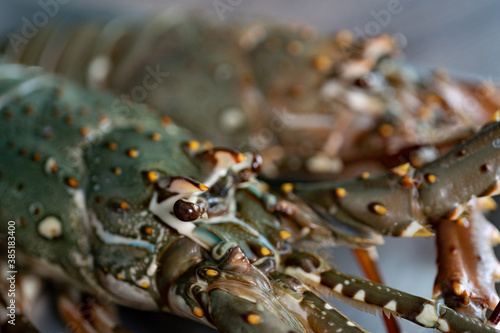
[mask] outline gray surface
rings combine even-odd
[[[495,1],[474,1],[461,0],[435,1],[427,0],[419,1],[401,0],[402,11],[392,17],[386,26],[381,26],[381,32],[401,33],[407,41],[405,52],[409,61],[427,67],[446,67],[457,73],[463,73],[477,79],[493,79],[500,82],[500,68],[497,64],[500,44],[500,21],[497,17],[500,7],[500,3]],[[323,31],[332,31],[344,28],[365,28],[366,24],[375,20],[371,11],[378,12],[387,8],[388,1],[379,0],[375,1],[284,0],[275,2],[242,0],[242,4],[238,6],[227,16],[234,19],[247,13],[269,16],[285,21],[306,21]],[[434,239],[388,239],[387,244],[379,248],[382,270],[386,283],[393,287],[425,297],[430,297],[435,273]],[[218,18],[211,0],[188,0],[180,2],[161,0],[112,0],[105,2],[94,0],[69,0],[68,4],[61,7],[55,19],[76,15],[81,16],[106,17],[121,13],[133,13],[137,15],[145,15],[173,5],[189,8],[206,8],[206,13]],[[190,324],[184,320],[123,309],[123,319],[134,332],[175,332],[179,331],[200,332],[209,331],[199,326]],[[30,17],[41,8],[35,2],[20,4],[13,1],[2,1],[0,5],[0,30],[2,34],[22,23],[22,16]],[[384,332],[380,319],[360,312],[344,305],[338,305],[346,314],[373,332]],[[57,318],[46,313],[54,310],[52,306],[37,307],[36,318],[43,332],[64,332],[63,326],[57,326]],[[335,261],[342,271],[361,275],[352,255],[347,249],[334,249]],[[405,332],[413,333],[430,331],[402,321]]]
[[[410,0],[400,0],[401,12],[391,16],[388,24],[380,25],[382,32],[402,33],[408,41],[405,52],[411,62],[431,67],[444,66],[454,71],[472,74],[476,77],[500,79],[500,66],[496,65],[500,48],[500,21],[497,17],[500,10],[499,1],[484,0],[480,1],[454,0],[435,1],[431,0],[414,1]],[[270,2],[259,0],[240,0],[241,4],[225,16],[228,18],[251,14],[263,15],[287,21],[299,21],[308,22],[324,31],[333,31],[344,28],[353,29],[357,27],[363,30],[369,22],[376,21],[372,13],[387,9],[389,0],[365,0],[353,1],[331,0],[283,0]],[[218,17],[213,5],[214,0],[187,0],[183,1],[161,0],[110,0],[106,1],[90,0],[63,0],[69,3],[60,6],[61,10],[56,19],[67,15],[94,16],[105,16],[120,13],[132,13],[136,15],[147,15],[172,6],[184,8],[204,8],[208,14]],[[3,1],[0,5],[0,29],[21,24],[22,15],[30,18],[40,8],[35,1],[25,1],[23,6],[15,0]]]

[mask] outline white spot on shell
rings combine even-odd
[[[147,269],[146,273],[147,273],[148,276],[152,276],[156,273],[158,266],[154,261],[153,261]]]
[[[345,285],[349,285],[350,283],[350,281],[349,280],[345,280],[344,283]]]
[[[60,220],[53,216],[49,216],[45,218],[38,224],[38,232],[44,237],[48,239],[52,239],[61,235],[62,233],[62,224]]]
[[[44,171],[48,174],[52,173],[53,168],[57,165],[56,161],[54,157],[49,157],[46,161],[44,168]]]
[[[354,328],[355,324],[353,322],[349,321],[347,321],[347,325],[349,326],[353,326]]]
[[[109,72],[111,68],[111,63],[108,57],[104,56],[96,56],[90,63],[89,68],[87,74],[88,81],[93,85],[102,86],[108,76]]]
[[[391,300],[391,301],[387,303],[384,307],[386,309],[392,311],[396,311],[396,308],[397,304],[395,300]]]
[[[341,294],[343,289],[343,285],[341,284],[337,284],[334,288],[333,290],[336,291],[336,292]]]
[[[434,325],[437,321],[438,320],[436,312],[434,306],[430,304],[425,304],[423,309],[421,313],[415,318],[417,321],[426,327],[433,327]]]
[[[333,308],[330,304],[325,304],[325,309],[330,310],[334,309]]]
[[[365,296],[366,294],[364,290],[359,290],[353,297],[353,299],[363,302],[365,301]]]
[[[230,133],[234,132],[242,128],[246,122],[246,117],[242,110],[238,108],[229,108],[221,112],[219,119],[221,129]]]
[[[449,326],[446,320],[442,319],[439,319],[438,322],[439,326],[438,329],[442,332],[448,332],[450,331]]]

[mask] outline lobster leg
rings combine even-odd
[[[437,329],[443,332],[474,332],[478,333],[497,332],[494,328],[485,325],[480,322],[462,315],[451,309],[432,300],[412,295],[389,287],[352,276],[343,274],[333,269],[328,269],[316,274],[305,272],[302,268],[290,267],[285,271],[291,275],[308,282],[312,288],[324,293],[331,293],[340,299],[366,310],[376,309],[406,319],[420,326]]]
[[[363,271],[369,280],[378,283],[383,284],[381,276],[379,272],[378,263],[378,256],[377,251],[375,247],[371,247],[364,249],[366,248],[352,249]],[[400,333],[400,328],[397,322],[394,317],[388,316],[383,312],[383,319],[388,332],[389,333]]]
[[[486,196],[498,194],[500,190],[498,179],[500,172],[500,156],[498,152],[500,133],[500,122],[495,121],[486,125],[474,136],[465,142],[457,146],[444,156],[414,171],[407,164],[392,170],[389,174],[323,184],[304,184],[296,186],[297,194],[309,200],[316,209],[321,208],[341,220],[345,220],[351,224],[355,222],[369,227],[387,235],[409,237],[428,236],[432,235],[425,225],[432,218],[447,218],[453,220],[459,218],[464,211],[464,206],[473,196]]]
[[[0,286],[0,330],[1,332],[16,333],[20,332],[25,333],[39,333],[38,329],[36,329],[29,319],[23,312],[18,305],[15,305],[14,313],[10,312],[12,305],[7,297],[7,292],[9,289],[7,283],[2,282],[7,280],[3,277]],[[0,264],[0,268],[4,269],[3,268]],[[19,289],[19,286],[16,287]],[[5,272],[8,270],[4,270]]]
[[[472,211],[470,216],[462,218],[457,221],[441,220],[436,224],[438,259],[438,274],[436,278],[434,290],[434,298],[442,296],[448,306],[465,315],[484,320],[486,308],[494,309],[499,300],[495,289],[495,279],[499,278],[500,265],[494,254],[492,247],[498,240],[499,231],[476,209],[471,207]]]
[[[95,297],[88,296],[82,299],[79,291],[72,289],[65,289],[59,293],[57,302],[62,318],[66,323],[66,327],[75,332],[92,333],[114,333],[118,328],[118,314],[116,309],[112,303],[100,301]],[[125,333],[129,331],[119,328],[120,332]]]

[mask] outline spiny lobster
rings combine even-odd
[[[326,299],[331,294],[405,318],[421,326],[437,328],[444,332],[494,332],[494,328],[481,324],[486,307],[494,307],[498,299],[492,288],[497,263],[490,246],[499,233],[482,215],[478,196],[487,197],[498,193],[499,156],[497,152],[500,123],[495,121],[485,126],[477,135],[431,163],[425,157],[416,170],[406,163],[379,177],[365,173],[358,179],[316,184],[284,185],[281,191],[273,190],[254,176],[263,167],[260,155],[202,145],[167,118],[157,118],[148,107],[133,103],[117,105],[115,97],[87,90],[38,70],[14,65],[0,66],[0,111],[4,119],[0,125],[0,144],[2,148],[0,189],[7,194],[1,201],[0,215],[3,221],[15,220],[17,241],[25,265],[36,272],[65,280],[91,294],[107,294],[117,303],[147,309],[160,309],[200,321],[223,332],[364,332],[362,328],[335,310]],[[435,227],[442,250],[438,291],[454,309],[331,269],[329,263],[310,250],[312,244],[366,246],[381,244],[381,234],[410,237],[433,235],[426,224]],[[253,79],[243,81],[254,94],[253,80],[267,97],[264,101],[273,106],[286,106],[299,114],[309,112],[330,97],[329,108],[344,100],[331,91],[340,89],[332,79],[333,61],[328,57],[314,58],[313,65],[326,93],[298,103],[297,110],[288,99],[297,97],[288,80],[265,78],[265,65],[259,55],[259,45],[272,45],[267,38],[282,38],[280,30],[250,42]],[[362,81],[382,64],[376,56],[370,67],[347,79],[371,91],[375,87]],[[397,136],[381,110],[375,120],[378,135],[391,139]],[[295,58],[307,40],[285,42],[288,57]],[[67,320],[85,319],[73,313],[70,298],[62,298]],[[280,142],[289,153],[298,145],[284,130]],[[384,37],[364,43],[363,55],[379,54],[367,46],[390,40]],[[101,57],[88,72],[107,80],[121,75],[106,76],[94,68],[103,64]],[[250,103],[244,93],[229,90],[228,97]],[[310,54],[297,58],[305,75]],[[128,62],[119,57],[134,53],[121,51],[114,55],[121,67]],[[440,104],[445,111],[447,102],[435,95],[429,105]],[[344,74],[353,63],[357,56],[338,66]],[[87,331],[95,323],[80,322],[76,327]],[[91,329],[112,330],[116,322],[107,323],[110,327],[97,325]],[[29,49],[21,54],[32,57],[42,53]],[[188,110],[192,101],[181,100],[181,109]],[[329,55],[339,51],[335,45],[323,51]],[[1,223],[1,233],[8,236],[8,224]],[[315,147],[304,156],[310,159],[319,149]],[[421,118],[416,134],[422,134]],[[106,75],[113,69],[108,60]],[[279,54],[277,62],[288,59]],[[440,121],[438,116],[424,121]],[[466,169],[470,178],[461,177]],[[458,109],[448,113],[462,115]],[[473,252],[463,253],[461,246]],[[316,47],[326,45],[321,39]],[[227,95],[222,86],[219,94]]]

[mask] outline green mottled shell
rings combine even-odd
[[[0,190],[3,195],[0,201],[0,233],[7,233],[7,220],[16,221],[16,245],[27,257],[38,258],[60,267],[69,277],[93,287],[96,269],[120,275],[120,279],[138,281],[163,246],[171,240],[169,229],[156,221],[146,209],[154,187],[143,179],[142,172],[153,170],[163,175],[181,175],[199,179],[200,172],[183,149],[183,143],[191,139],[187,133],[173,124],[163,125],[145,106],[131,105],[110,95],[86,91],[73,84],[33,70],[11,65],[0,65],[0,171]],[[97,217],[108,235],[121,235],[121,241],[106,242],[88,225],[91,215]],[[52,237],[40,233],[40,223],[49,216],[60,221],[61,230]],[[120,209],[120,202],[126,202],[129,206],[126,210]],[[137,151],[137,157],[130,157],[130,149]],[[148,225],[153,231],[143,232]],[[158,133],[156,140],[152,138],[152,133]],[[137,241],[143,246],[133,246]]]

